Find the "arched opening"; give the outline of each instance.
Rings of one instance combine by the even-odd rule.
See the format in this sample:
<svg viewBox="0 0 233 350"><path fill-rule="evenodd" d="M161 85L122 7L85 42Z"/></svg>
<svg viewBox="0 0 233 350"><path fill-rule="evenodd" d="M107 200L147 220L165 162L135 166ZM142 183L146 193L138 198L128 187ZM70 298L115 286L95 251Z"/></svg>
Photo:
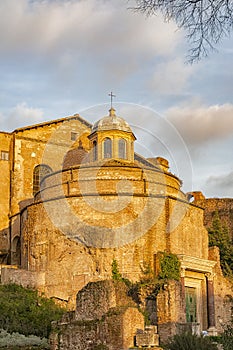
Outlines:
<svg viewBox="0 0 233 350"><path fill-rule="evenodd" d="M21 243L20 238L21 237L17 236L13 239L12 244L11 259L11 263L12 265L16 265L20 266L21 260Z"/></svg>
<svg viewBox="0 0 233 350"><path fill-rule="evenodd" d="M112 158L112 140L110 138L106 138L104 141L104 158Z"/></svg>
<svg viewBox="0 0 233 350"><path fill-rule="evenodd" d="M44 177L52 172L52 170L48 165L40 164L42 165L38 165L34 168L33 175L33 195L35 195L40 189L40 183L43 178Z"/></svg>
<svg viewBox="0 0 233 350"><path fill-rule="evenodd" d="M119 158L123 159L127 159L126 148L126 140L122 138L120 140L119 138L118 145L118 150Z"/></svg>
<svg viewBox="0 0 233 350"><path fill-rule="evenodd" d="M96 161L98 158L98 149L97 146L98 148L97 143L96 141L93 141L93 161Z"/></svg>

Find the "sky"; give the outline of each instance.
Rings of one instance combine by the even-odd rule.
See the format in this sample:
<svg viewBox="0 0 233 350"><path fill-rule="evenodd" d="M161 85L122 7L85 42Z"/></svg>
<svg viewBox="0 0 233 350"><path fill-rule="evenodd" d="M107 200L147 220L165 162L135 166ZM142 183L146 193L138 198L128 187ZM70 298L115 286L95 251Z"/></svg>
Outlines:
<svg viewBox="0 0 233 350"><path fill-rule="evenodd" d="M128 9L135 1L116 0L0 0L0 131L12 131L19 127L65 117L78 113L92 123L108 113L110 102L108 94L112 91L116 96L113 102L116 113L128 121L137 138L135 147L137 152L147 157L161 156L167 158L170 164L170 171L183 179L183 192L200 191L207 197L233 197L233 161L232 157L233 141L233 35L224 39L208 57L191 65L187 61L188 43L184 32L176 27L175 22L165 23L161 15L149 17Z"/></svg>

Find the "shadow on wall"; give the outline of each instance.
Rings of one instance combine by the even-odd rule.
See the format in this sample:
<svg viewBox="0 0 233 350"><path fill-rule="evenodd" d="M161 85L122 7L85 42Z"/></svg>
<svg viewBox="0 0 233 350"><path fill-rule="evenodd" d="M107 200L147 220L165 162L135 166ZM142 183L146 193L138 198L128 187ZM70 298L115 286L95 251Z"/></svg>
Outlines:
<svg viewBox="0 0 233 350"><path fill-rule="evenodd" d="M11 265L15 265L20 266L21 262L21 241L19 236L15 236L12 242L11 247Z"/></svg>
<svg viewBox="0 0 233 350"><path fill-rule="evenodd" d="M9 228L6 228L0 231L0 264L8 264L10 261L10 252L9 235Z"/></svg>
<svg viewBox="0 0 233 350"><path fill-rule="evenodd" d="M9 228L7 228L0 231L0 264L5 265L15 265L20 266L21 260L21 243L20 236L18 235L14 237L11 243L11 249L10 247Z"/></svg>

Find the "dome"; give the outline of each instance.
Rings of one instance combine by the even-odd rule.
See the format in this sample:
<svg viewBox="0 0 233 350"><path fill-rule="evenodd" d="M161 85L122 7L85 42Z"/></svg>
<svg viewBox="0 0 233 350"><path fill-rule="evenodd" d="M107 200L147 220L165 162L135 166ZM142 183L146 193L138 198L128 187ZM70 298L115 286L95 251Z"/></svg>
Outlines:
<svg viewBox="0 0 233 350"><path fill-rule="evenodd" d="M67 152L64 158L63 166L63 170L64 169L77 165L80 165L85 157L87 157L88 152L85 150L80 142L78 147L72 149Z"/></svg>
<svg viewBox="0 0 233 350"><path fill-rule="evenodd" d="M122 118L115 115L115 109L113 108L112 107L109 111L109 116L106 116L101 119L95 123L94 122L91 133L97 132L99 131L118 130L119 130L132 133L132 131L128 123Z"/></svg>

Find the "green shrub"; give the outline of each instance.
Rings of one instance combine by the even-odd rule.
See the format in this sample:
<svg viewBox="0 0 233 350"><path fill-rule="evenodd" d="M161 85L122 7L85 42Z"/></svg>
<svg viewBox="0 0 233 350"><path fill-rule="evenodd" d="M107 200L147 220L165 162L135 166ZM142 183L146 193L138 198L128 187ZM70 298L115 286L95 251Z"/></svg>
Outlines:
<svg viewBox="0 0 233 350"><path fill-rule="evenodd" d="M208 228L209 240L209 247L216 246L219 248L220 256L220 262L223 273L225 276L233 278L233 250L232 239L230 238L229 231L228 227L221 222L218 211L215 211L213 218L212 225L212 226Z"/></svg>
<svg viewBox="0 0 233 350"><path fill-rule="evenodd" d="M227 327L226 325L224 332L221 337L221 342L223 345L223 349L226 350L233 350L233 325L228 325Z"/></svg>
<svg viewBox="0 0 233 350"><path fill-rule="evenodd" d="M164 345L164 349L169 350L218 350L217 345L212 342L208 337L205 337L194 335L190 333L184 333L180 335L176 335L172 338Z"/></svg>
<svg viewBox="0 0 233 350"><path fill-rule="evenodd" d="M11 348L15 348L30 347L34 346L37 347L41 347L44 349L49 349L49 346L46 338L40 339L42 338L36 337L38 336L31 335L27 337L24 335L18 333L14 333L10 334L6 331L4 330L0 330L0 348L4 347Z"/></svg>
<svg viewBox="0 0 233 350"><path fill-rule="evenodd" d="M122 276L120 272L119 273L118 264L116 260L117 259L113 259L112 264L112 279L115 280L122 280Z"/></svg>
<svg viewBox="0 0 233 350"><path fill-rule="evenodd" d="M158 278L164 280L175 280L179 281L180 277L180 262L177 256L177 255L171 253L161 252L159 253L160 257L160 269L159 273Z"/></svg>
<svg viewBox="0 0 233 350"><path fill-rule="evenodd" d="M6 330L10 333L17 332L27 336L32 334L42 338L45 337L47 338L51 329L51 321L60 319L65 310L55 304L53 300L39 296L37 291L27 289L15 284L11 284L9 285L0 285L0 328Z"/></svg>
<svg viewBox="0 0 233 350"><path fill-rule="evenodd" d="M119 271L118 267L118 263L117 263L116 259L113 259L111 267L112 267L112 279L116 281L120 281L124 282L127 287L130 288L132 283L131 282L129 279L122 277L122 275Z"/></svg>

